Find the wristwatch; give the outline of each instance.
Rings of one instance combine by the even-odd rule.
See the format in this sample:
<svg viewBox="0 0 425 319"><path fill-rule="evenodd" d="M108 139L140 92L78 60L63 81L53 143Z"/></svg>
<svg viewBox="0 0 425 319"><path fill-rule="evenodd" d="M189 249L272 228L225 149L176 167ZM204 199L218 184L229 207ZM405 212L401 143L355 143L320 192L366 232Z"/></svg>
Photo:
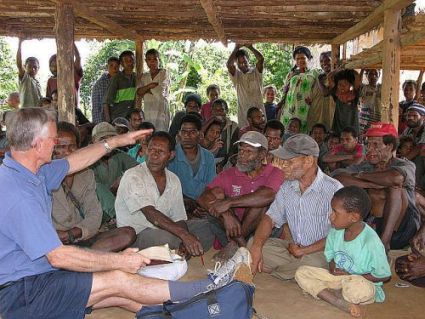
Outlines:
<svg viewBox="0 0 425 319"><path fill-rule="evenodd" d="M108 153L109 153L113 150L108 143L107 140L104 140L103 145L105 149L107 152Z"/></svg>

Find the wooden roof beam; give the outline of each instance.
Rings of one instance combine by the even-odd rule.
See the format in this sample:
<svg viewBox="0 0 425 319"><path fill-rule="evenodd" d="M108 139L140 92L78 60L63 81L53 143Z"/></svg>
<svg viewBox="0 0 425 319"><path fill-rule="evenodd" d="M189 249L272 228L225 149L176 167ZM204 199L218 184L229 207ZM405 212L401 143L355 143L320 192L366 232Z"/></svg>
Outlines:
<svg viewBox="0 0 425 319"><path fill-rule="evenodd" d="M200 2L207 16L209 22L212 26L216 33L219 40L226 46L227 44L227 38L226 38L222 22L217 12L217 9L214 0L200 0Z"/></svg>
<svg viewBox="0 0 425 319"><path fill-rule="evenodd" d="M332 44L341 44L353 39L354 38L369 31L384 21L384 11L391 9L396 10L400 10L411 4L414 0L385 0L382 4L375 9L370 15L332 40Z"/></svg>
<svg viewBox="0 0 425 319"><path fill-rule="evenodd" d="M99 14L80 2L72 1L72 5L76 16L83 18L99 26L108 31L112 34L121 37L119 38L136 39L142 38L135 30L127 28L117 23L111 19ZM64 1L62 0L48 0L56 4Z"/></svg>

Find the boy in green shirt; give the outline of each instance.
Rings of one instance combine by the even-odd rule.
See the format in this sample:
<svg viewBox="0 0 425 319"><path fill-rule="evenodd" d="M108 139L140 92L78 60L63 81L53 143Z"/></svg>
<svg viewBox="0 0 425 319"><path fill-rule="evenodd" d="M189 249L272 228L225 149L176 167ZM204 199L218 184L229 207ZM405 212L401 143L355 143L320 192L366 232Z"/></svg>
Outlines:
<svg viewBox="0 0 425 319"><path fill-rule="evenodd" d="M379 237L374 230L363 221L370 211L371 207L371 202L366 192L357 186L349 186L341 189L335 193L331 203L332 211L330 218L332 228L327 236L324 254L329 264L329 270L307 266L302 266L296 271L295 279L301 288L313 296L321 299L349 313L354 317L362 316L360 305L369 304L375 302L382 302L386 299L381 285L390 278L391 273L384 247Z"/></svg>

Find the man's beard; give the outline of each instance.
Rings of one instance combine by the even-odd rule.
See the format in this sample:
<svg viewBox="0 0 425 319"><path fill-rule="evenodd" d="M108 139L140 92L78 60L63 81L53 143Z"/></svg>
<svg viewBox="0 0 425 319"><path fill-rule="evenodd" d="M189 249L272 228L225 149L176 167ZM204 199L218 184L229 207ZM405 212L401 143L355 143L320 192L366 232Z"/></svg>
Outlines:
<svg viewBox="0 0 425 319"><path fill-rule="evenodd" d="M423 123L419 122L421 121L415 122L411 121L407 121L407 126L410 128L416 128L422 126Z"/></svg>
<svg viewBox="0 0 425 319"><path fill-rule="evenodd" d="M261 160L259 159L255 159L257 160L252 160L250 161L246 164L241 164L240 165L239 160L236 164L237 169L241 172L247 173L248 172L254 171L256 169L261 165Z"/></svg>

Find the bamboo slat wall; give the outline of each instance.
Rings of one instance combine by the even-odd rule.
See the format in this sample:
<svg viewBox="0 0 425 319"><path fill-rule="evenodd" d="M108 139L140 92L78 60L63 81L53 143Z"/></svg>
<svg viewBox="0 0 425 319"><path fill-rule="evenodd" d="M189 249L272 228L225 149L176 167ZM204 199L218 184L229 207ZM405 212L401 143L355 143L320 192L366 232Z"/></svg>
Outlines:
<svg viewBox="0 0 425 319"><path fill-rule="evenodd" d="M342 33L366 17L384 1L376 0L305 0L185 0L92 0L78 1L72 1L76 6L75 37L80 38L136 38L165 40L166 39L196 39L249 42L269 42L330 43L333 38ZM0 0L0 35L17 36L25 36L35 38L54 37L54 23L55 7L58 0ZM112 23L108 28L108 21Z"/></svg>
<svg viewBox="0 0 425 319"><path fill-rule="evenodd" d="M425 69L425 14L419 14L415 16L408 18L404 23L401 35L401 70L412 70ZM350 68L382 68L383 50L383 42L381 41L374 46L368 49L365 49L360 53L351 57L347 62L346 66Z"/></svg>

